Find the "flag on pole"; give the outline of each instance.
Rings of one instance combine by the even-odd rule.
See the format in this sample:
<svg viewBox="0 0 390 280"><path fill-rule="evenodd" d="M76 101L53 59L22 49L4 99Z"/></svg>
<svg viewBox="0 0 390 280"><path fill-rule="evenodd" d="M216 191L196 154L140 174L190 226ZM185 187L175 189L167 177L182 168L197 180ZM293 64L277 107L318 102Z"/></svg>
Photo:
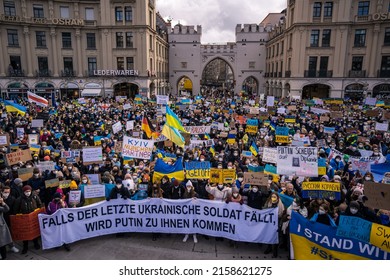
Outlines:
<svg viewBox="0 0 390 280"><path fill-rule="evenodd" d="M170 140L174 143L180 147L184 147L185 143L185 139L184 138L176 128L170 126L166 123L163 127L161 134L168 138Z"/></svg>
<svg viewBox="0 0 390 280"><path fill-rule="evenodd" d="M30 103L34 103L39 106L43 107L47 107L49 104L48 100L38 95L37 95L30 91L27 91L28 101Z"/></svg>
<svg viewBox="0 0 390 280"><path fill-rule="evenodd" d="M258 154L258 148L256 144L254 143L256 142L252 142L250 149L250 150L254 156L257 156Z"/></svg>
<svg viewBox="0 0 390 280"><path fill-rule="evenodd" d="M143 116L141 129L143 130L148 138L152 138L154 139L158 138L159 134L159 133L155 131L149 119L145 116Z"/></svg>
<svg viewBox="0 0 390 280"><path fill-rule="evenodd" d="M6 111L9 112L14 112L18 113L23 116L26 114L27 110L27 108L23 106L13 102L6 100L5 99L4 103L6 107Z"/></svg>
<svg viewBox="0 0 390 280"><path fill-rule="evenodd" d="M174 128L175 128L181 131L188 133L183 127L181 122L175 113L170 109L168 105L166 105L166 124L171 127Z"/></svg>

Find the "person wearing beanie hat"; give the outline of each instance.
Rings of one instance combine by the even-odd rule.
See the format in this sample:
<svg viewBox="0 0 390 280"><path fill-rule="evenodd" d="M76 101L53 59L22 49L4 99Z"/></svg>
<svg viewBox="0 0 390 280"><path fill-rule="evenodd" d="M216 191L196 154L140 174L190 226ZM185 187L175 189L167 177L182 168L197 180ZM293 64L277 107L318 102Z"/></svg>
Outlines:
<svg viewBox="0 0 390 280"><path fill-rule="evenodd" d="M23 195L23 190L22 192L23 183L22 179L18 178L15 178L15 179L12 183L10 187L11 189L11 197L12 195L15 199Z"/></svg>
<svg viewBox="0 0 390 280"><path fill-rule="evenodd" d="M22 190L23 190L23 195L17 198L15 201L13 212L16 214L29 214L40 208L44 206L38 196L32 192L33 188L29 185L25 185ZM28 240L24 240L23 243L23 247L22 254L26 254L28 250ZM40 249L39 238L38 236L37 238L33 239L34 248L37 250Z"/></svg>
<svg viewBox="0 0 390 280"><path fill-rule="evenodd" d="M42 159L45 161L50 161L51 159L49 155L47 155Z"/></svg>
<svg viewBox="0 0 390 280"><path fill-rule="evenodd" d="M83 191L81 190L76 181L72 180L69 185L69 192L67 192L65 196L65 200L69 208L73 208L80 207L84 206L85 202L85 199Z"/></svg>
<svg viewBox="0 0 390 280"><path fill-rule="evenodd" d="M115 181L115 187L111 189L109 196L105 199L108 201L111 199L119 199L117 198L127 199L131 197L129 190L125 187L123 187L122 180L123 179L117 178Z"/></svg>
<svg viewBox="0 0 390 280"><path fill-rule="evenodd" d="M362 215L360 211L360 206L359 202L355 201L351 201L348 206L346 210L345 215L350 216L358 217L362 218Z"/></svg>
<svg viewBox="0 0 390 280"><path fill-rule="evenodd" d="M135 193L136 189L136 187L132 177L132 175L127 173L125 176L123 181L122 182L123 186L129 190L131 196L132 195Z"/></svg>
<svg viewBox="0 0 390 280"><path fill-rule="evenodd" d="M50 196L46 197L46 193L45 182L40 173L40 172L39 168L35 167L33 170L33 176L28 180L26 184L31 186L34 194L38 195L42 203L46 205L50 202L51 197Z"/></svg>
<svg viewBox="0 0 390 280"><path fill-rule="evenodd" d="M180 184L180 183L177 179L173 179L172 186L171 190L170 191L171 199L182 199L185 192L185 188L183 184Z"/></svg>

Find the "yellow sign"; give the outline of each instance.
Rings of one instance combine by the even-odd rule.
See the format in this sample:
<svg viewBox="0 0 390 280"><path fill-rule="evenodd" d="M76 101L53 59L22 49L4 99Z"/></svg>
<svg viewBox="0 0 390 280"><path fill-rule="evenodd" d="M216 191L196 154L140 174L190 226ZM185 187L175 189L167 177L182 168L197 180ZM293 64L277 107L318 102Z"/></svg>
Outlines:
<svg viewBox="0 0 390 280"><path fill-rule="evenodd" d="M252 134L256 134L258 131L258 126L254 126L248 125L247 124L245 132L246 131L248 133Z"/></svg>
<svg viewBox="0 0 390 280"><path fill-rule="evenodd" d="M390 252L390 228L379 224L373 223L372 225L370 237L370 243L378 247L384 251Z"/></svg>
<svg viewBox="0 0 390 280"><path fill-rule="evenodd" d="M210 182L213 183L230 183L230 184L234 182L236 178L235 173L236 172L235 169L225 169L211 168L210 171Z"/></svg>
<svg viewBox="0 0 390 280"><path fill-rule="evenodd" d="M340 192L340 183L322 182L303 182L302 185L302 190L316 190L327 191Z"/></svg>
<svg viewBox="0 0 390 280"><path fill-rule="evenodd" d="M318 167L318 175L326 175L326 167Z"/></svg>
<svg viewBox="0 0 390 280"><path fill-rule="evenodd" d="M275 141L279 143L287 143L291 142L289 140L289 136L286 136L276 135L276 137Z"/></svg>

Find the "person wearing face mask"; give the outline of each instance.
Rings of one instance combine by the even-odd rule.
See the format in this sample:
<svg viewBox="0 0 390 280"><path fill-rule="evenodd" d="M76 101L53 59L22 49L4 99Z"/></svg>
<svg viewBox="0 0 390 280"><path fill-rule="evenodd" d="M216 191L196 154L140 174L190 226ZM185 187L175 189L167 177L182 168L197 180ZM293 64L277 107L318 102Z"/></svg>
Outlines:
<svg viewBox="0 0 390 280"><path fill-rule="evenodd" d="M222 202L226 202L227 198L231 195L231 189L227 187L222 183L218 183L218 185L210 186L212 185L208 184L206 186L206 191L213 196L213 200L222 201Z"/></svg>
<svg viewBox="0 0 390 280"><path fill-rule="evenodd" d="M263 194L259 189L259 187L254 185L249 188L244 188L244 185L241 185L241 187L239 191L240 193L246 201L248 206L255 209L261 210L263 206L264 200Z"/></svg>
<svg viewBox="0 0 390 280"><path fill-rule="evenodd" d="M161 180L161 182L160 186L163 191L163 198L170 199L171 197L171 192L172 186L170 181L167 175L164 175Z"/></svg>
<svg viewBox="0 0 390 280"><path fill-rule="evenodd" d="M22 179L18 178L14 178L16 179L11 183L11 196L15 198L15 199L19 197L23 194L22 187L23 187L23 183Z"/></svg>
<svg viewBox="0 0 390 280"><path fill-rule="evenodd" d="M2 259L5 260L7 257L7 251L6 246L12 243L13 243L11 235L8 227L7 224L4 219L4 213L7 213L10 209L8 205L4 202L4 198L0 195L0 254Z"/></svg>
<svg viewBox="0 0 390 280"><path fill-rule="evenodd" d="M173 179L172 184L172 188L170 189L170 193L171 199L182 199L185 192L185 188L183 184L180 184L178 180L177 179Z"/></svg>
<svg viewBox="0 0 390 280"><path fill-rule="evenodd" d="M0 182L4 184L5 184L7 180L11 179L11 175L9 170L8 168L4 166L5 167L1 168L0 175Z"/></svg>
<svg viewBox="0 0 390 280"><path fill-rule="evenodd" d="M383 209L379 209L378 213L377 214L379 218L381 224L388 227L390 226L390 211L388 210Z"/></svg>
<svg viewBox="0 0 390 280"><path fill-rule="evenodd" d="M115 180L118 178L122 178L122 174L118 166L114 166L111 172L111 173Z"/></svg>
<svg viewBox="0 0 390 280"><path fill-rule="evenodd" d="M127 188L123 187L122 180L119 178L117 178L115 182L115 186L111 191L109 197L107 198L107 202L108 201L112 199L120 199L118 198L127 199L131 196Z"/></svg>
<svg viewBox="0 0 390 280"><path fill-rule="evenodd" d="M69 185L69 192L67 192L65 196L65 200L69 208L73 208L80 207L84 206L85 202L85 198L83 193L76 182L77 181L72 180ZM84 184L90 184L89 180L87 176L83 176L82 179L81 183Z"/></svg>
<svg viewBox="0 0 390 280"><path fill-rule="evenodd" d="M274 208L278 207L278 228L280 229L282 222L282 216L285 210L285 208L277 192L272 192L265 203L264 206L265 209L270 208ZM272 252L272 258L276 258L278 255L278 248L279 244L269 244L264 252L264 254L268 254Z"/></svg>
<svg viewBox="0 0 390 280"><path fill-rule="evenodd" d="M337 155L335 158L331 159L329 164L330 164L334 171L343 170L344 170L344 164L342 160L341 161L341 156Z"/></svg>
<svg viewBox="0 0 390 280"><path fill-rule="evenodd" d="M364 176L364 182L375 182L373 176L371 172L366 172Z"/></svg>
<svg viewBox="0 0 390 280"><path fill-rule="evenodd" d="M328 204L324 203L322 203L319 207L318 212L314 214L312 218L309 220L312 222L316 222L324 224L329 226L336 227L338 227L337 226L332 216L330 216L329 208Z"/></svg>
<svg viewBox="0 0 390 280"><path fill-rule="evenodd" d="M14 206L13 212L16 214L29 214L42 207L43 207L43 205L38 195L34 194L30 185L25 185L22 190L23 190L23 195L20 197L16 199ZM40 250L39 237L38 237L34 239L33 238L34 247L36 250ZM23 247L22 254L26 254L28 250L28 240L24 240L26 241L23 241Z"/></svg>
<svg viewBox="0 0 390 280"><path fill-rule="evenodd" d="M32 187L33 193L39 196L41 202L46 205L51 201L45 201L46 189L44 180L41 175L40 172L39 168L36 168L36 166L33 170L33 176L28 180L26 184Z"/></svg>
<svg viewBox="0 0 390 280"><path fill-rule="evenodd" d="M1 190L0 198L1 197L2 197L4 201L9 208L9 211L5 212L3 212L3 216L6 223L9 229L11 228L10 221L10 215L14 215L13 210L16 199L11 193L11 188L8 186L4 186ZM11 251L15 253L19 253L19 249L15 247L14 243L12 242L7 246L9 246ZM1 233L0 235L1 237Z"/></svg>

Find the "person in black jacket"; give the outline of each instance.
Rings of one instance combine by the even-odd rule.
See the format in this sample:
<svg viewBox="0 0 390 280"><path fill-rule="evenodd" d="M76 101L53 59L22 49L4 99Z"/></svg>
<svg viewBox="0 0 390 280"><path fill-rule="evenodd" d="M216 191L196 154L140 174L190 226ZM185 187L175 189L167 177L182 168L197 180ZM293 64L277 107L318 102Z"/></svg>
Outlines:
<svg viewBox="0 0 390 280"><path fill-rule="evenodd" d="M167 175L164 175L161 180L161 184L160 186L163 192L163 198L170 199L171 197L171 192L172 186Z"/></svg>
<svg viewBox="0 0 390 280"><path fill-rule="evenodd" d="M122 179L118 178L117 177L115 184L116 182L116 186L112 189L108 198L107 199L108 202L111 199L119 199L117 198L127 199L131 197L130 193L128 189L123 187L122 183Z"/></svg>
<svg viewBox="0 0 390 280"><path fill-rule="evenodd" d="M261 210L263 205L263 195L258 186L253 186L250 188L244 188L244 185L241 185L241 187L239 193L244 196L247 196L247 205L255 209Z"/></svg>
<svg viewBox="0 0 390 280"><path fill-rule="evenodd" d="M174 179L172 185L173 185L171 189L171 199L182 199L185 191L185 188L183 184L180 184L178 180L176 179Z"/></svg>

